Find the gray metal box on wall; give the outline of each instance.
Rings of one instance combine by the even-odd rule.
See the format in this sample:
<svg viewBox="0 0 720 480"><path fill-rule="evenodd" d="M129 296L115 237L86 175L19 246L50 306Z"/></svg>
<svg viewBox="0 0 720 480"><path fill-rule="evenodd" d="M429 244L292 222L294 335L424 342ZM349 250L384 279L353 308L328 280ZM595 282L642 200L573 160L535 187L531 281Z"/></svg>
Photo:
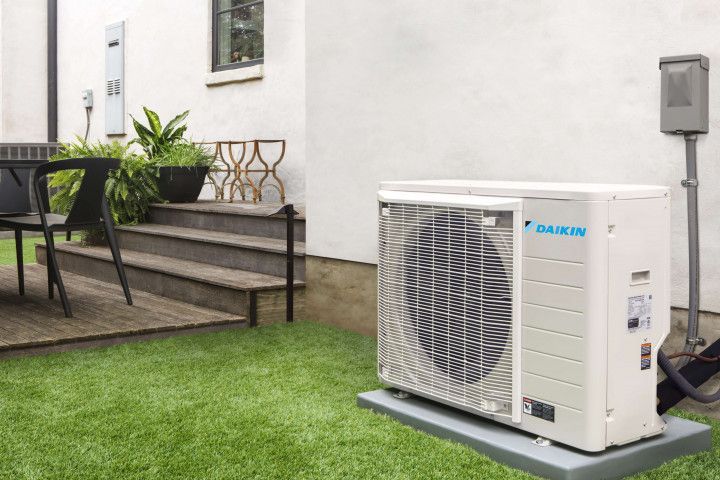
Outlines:
<svg viewBox="0 0 720 480"><path fill-rule="evenodd" d="M106 65L105 88L106 98L105 107L106 135L120 135L125 134L124 101L124 22L119 22L106 27L105 43Z"/></svg>
<svg viewBox="0 0 720 480"><path fill-rule="evenodd" d="M661 131L667 133L688 132L707 133L709 125L708 112L708 81L709 59L701 54L664 57L660 58L661 82Z"/></svg>

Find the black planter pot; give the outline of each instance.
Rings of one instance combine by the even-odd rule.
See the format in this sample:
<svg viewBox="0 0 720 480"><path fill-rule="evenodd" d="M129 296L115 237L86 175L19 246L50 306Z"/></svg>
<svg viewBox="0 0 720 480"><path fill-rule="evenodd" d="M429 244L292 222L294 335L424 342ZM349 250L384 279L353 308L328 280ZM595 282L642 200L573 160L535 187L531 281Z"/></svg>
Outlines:
<svg viewBox="0 0 720 480"><path fill-rule="evenodd" d="M171 203L189 203L197 201L210 167L159 167L158 187L161 198Z"/></svg>

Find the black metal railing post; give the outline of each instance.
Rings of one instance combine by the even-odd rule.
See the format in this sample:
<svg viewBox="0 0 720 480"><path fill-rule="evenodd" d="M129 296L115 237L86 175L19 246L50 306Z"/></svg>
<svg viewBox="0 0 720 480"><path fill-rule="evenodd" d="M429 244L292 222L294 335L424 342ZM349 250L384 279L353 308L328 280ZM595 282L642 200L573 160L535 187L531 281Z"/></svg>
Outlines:
<svg viewBox="0 0 720 480"><path fill-rule="evenodd" d="M294 316L293 314L294 304L294 222L295 211L293 204L288 204L283 207L286 215L286 233L287 237L286 258L286 322L293 322Z"/></svg>
<svg viewBox="0 0 720 480"><path fill-rule="evenodd" d="M250 327L257 327L257 292L253 290L253 291L248 292L249 314Z"/></svg>

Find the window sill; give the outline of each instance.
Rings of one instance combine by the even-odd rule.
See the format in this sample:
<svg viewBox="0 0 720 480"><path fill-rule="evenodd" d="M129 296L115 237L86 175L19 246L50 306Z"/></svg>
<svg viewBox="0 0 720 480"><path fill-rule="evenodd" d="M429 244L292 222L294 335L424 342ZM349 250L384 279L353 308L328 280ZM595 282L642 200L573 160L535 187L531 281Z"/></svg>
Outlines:
<svg viewBox="0 0 720 480"><path fill-rule="evenodd" d="M206 74L205 83L208 87L248 81L262 79L264 75L263 63L246 67L228 70L212 72Z"/></svg>

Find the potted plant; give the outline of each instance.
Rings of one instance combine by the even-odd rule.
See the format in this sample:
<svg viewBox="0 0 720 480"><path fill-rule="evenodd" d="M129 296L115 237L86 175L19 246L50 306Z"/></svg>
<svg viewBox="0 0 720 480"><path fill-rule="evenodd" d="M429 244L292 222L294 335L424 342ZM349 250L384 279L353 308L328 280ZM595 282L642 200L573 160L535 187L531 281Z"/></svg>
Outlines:
<svg viewBox="0 0 720 480"><path fill-rule="evenodd" d="M157 184L161 198L171 203L190 202L196 201L201 191L210 167L214 160L214 155L209 154L202 146L193 144L183 137L187 127L183 122L190 111L185 111L171 120L164 128L157 113L143 106L144 112L148 121L148 127L142 124L132 117L134 127L139 137L131 142L140 145L145 152L151 165L155 167L157 172Z"/></svg>
<svg viewBox="0 0 720 480"><path fill-rule="evenodd" d="M115 141L108 143L89 143L78 136L74 142L61 143L59 152L50 158L51 161L73 158L85 158L92 157L121 159L120 169L111 171L105 186L105 192L114 223L118 225L132 225L144 221L148 216L150 204L159 200L154 170L144 156L131 152L129 146ZM52 211L67 214L74 203L82 178L83 170L64 170L51 175L48 185L54 192L50 200ZM99 243L103 234L99 231L82 231L81 236L84 243Z"/></svg>
<svg viewBox="0 0 720 480"><path fill-rule="evenodd" d="M214 161L214 155L209 154L202 146L187 142L174 144L152 159L151 163L157 168L158 175L157 182L160 197L171 203L180 203L195 202L200 194L210 167Z"/></svg>

